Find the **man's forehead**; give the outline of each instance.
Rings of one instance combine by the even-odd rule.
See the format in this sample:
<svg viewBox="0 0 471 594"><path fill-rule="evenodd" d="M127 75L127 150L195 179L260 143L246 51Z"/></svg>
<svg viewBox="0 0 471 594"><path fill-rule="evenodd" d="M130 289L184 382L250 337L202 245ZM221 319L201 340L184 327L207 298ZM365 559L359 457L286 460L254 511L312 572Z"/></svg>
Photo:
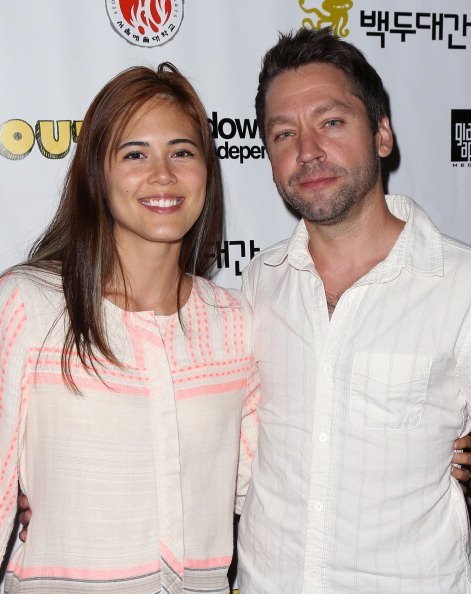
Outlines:
<svg viewBox="0 0 471 594"><path fill-rule="evenodd" d="M304 88L316 88L324 84L337 85L341 87L351 87L350 81L346 74L339 68L330 64L321 62L317 62L304 65L294 69L286 69L277 74L272 80L267 90L267 96L269 96L275 88L277 95L281 90L288 94L291 89Z"/></svg>
<svg viewBox="0 0 471 594"><path fill-rule="evenodd" d="M283 71L274 78L267 90L265 105L267 118L280 116L287 106L299 106L303 104L312 104L312 109L326 110L334 107L351 108L351 104L358 100L346 75L339 69L326 64L316 64L307 65L297 69Z"/></svg>

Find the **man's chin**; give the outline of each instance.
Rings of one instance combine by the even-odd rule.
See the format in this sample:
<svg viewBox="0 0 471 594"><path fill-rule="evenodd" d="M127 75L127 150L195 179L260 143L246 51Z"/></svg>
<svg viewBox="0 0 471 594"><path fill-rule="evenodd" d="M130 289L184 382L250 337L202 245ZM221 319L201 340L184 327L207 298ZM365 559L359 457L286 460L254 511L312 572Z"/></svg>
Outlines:
<svg viewBox="0 0 471 594"><path fill-rule="evenodd" d="M310 205L303 203L289 200L285 200L288 206L306 221L318 225L332 226L346 219L350 210L352 205L346 205L340 209L324 209L319 207L314 210Z"/></svg>
<svg viewBox="0 0 471 594"><path fill-rule="evenodd" d="M342 222L347 218L348 211L342 211L341 213L337 213L329 214L325 213L321 215L312 215L312 213L307 213L306 216L301 215L304 220L315 225L320 226L333 226Z"/></svg>

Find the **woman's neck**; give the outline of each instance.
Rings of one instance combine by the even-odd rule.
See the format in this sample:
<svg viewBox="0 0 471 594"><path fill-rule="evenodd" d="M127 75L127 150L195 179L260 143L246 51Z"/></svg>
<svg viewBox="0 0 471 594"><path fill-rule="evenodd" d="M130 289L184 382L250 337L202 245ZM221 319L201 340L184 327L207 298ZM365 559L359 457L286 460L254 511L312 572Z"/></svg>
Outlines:
<svg viewBox="0 0 471 594"><path fill-rule="evenodd" d="M131 311L153 311L157 314L168 315L176 312L179 306L183 305L188 298L191 291L192 283L191 277L182 274L178 264L180 252L180 245L172 244L150 244L147 249L118 249L122 267L116 265L113 277L105 296L119 307ZM176 298L180 290L180 299Z"/></svg>

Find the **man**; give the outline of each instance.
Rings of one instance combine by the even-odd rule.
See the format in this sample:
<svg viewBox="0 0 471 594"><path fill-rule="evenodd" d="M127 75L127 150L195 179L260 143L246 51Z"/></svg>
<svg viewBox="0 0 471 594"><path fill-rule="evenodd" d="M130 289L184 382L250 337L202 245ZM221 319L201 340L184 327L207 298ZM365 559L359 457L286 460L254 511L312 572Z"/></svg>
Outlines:
<svg viewBox="0 0 471 594"><path fill-rule="evenodd" d="M379 594L471 594L468 519L462 491L449 472L455 438L471 431L471 248L440 234L418 204L403 196L384 196L379 160L390 155L393 145L387 97L379 76L358 50L326 30L304 30L285 36L265 55L255 104L260 131L270 158L275 184L283 199L303 217L291 238L264 251L253 260L244 278L244 289L254 308L254 345L261 375L260 431L258 451L253 463L253 475L239 527L239 582L241 594Z"/></svg>

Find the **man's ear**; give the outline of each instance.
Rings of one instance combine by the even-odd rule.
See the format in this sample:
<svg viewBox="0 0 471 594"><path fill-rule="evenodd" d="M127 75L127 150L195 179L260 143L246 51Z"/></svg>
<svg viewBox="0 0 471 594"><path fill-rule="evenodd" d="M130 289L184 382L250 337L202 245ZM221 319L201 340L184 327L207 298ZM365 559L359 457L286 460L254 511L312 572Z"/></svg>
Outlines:
<svg viewBox="0 0 471 594"><path fill-rule="evenodd" d="M391 152L393 148L393 135L388 117L385 116L380 119L378 126L378 129L375 135L375 141L378 155L381 157L387 157Z"/></svg>

